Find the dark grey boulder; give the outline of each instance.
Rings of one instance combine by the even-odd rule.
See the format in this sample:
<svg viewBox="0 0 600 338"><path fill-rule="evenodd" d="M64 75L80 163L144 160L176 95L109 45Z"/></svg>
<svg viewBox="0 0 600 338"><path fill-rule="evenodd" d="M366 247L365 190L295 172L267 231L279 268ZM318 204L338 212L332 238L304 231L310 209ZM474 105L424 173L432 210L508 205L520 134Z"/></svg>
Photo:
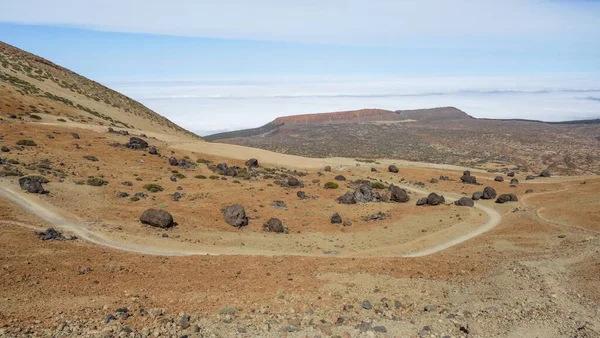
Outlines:
<svg viewBox="0 0 600 338"><path fill-rule="evenodd" d="M471 176L469 171L465 171L465 173L469 173L469 175L466 174L461 177L461 181L466 184L477 184L476 178L475 176Z"/></svg>
<svg viewBox="0 0 600 338"><path fill-rule="evenodd" d="M474 202L471 198L465 197L461 197L460 199L454 202L455 205L460 206L472 207L474 206Z"/></svg>
<svg viewBox="0 0 600 338"><path fill-rule="evenodd" d="M46 192L42 185L42 182L48 182L45 178L41 176L27 176L19 178L19 184L21 188L29 193L33 193L42 194Z"/></svg>
<svg viewBox="0 0 600 338"><path fill-rule="evenodd" d="M530 193L533 193L535 191L532 189L528 189L524 192L528 194Z"/></svg>
<svg viewBox="0 0 600 338"><path fill-rule="evenodd" d="M431 184L435 184L439 182L439 180L435 178L431 178L430 181Z"/></svg>
<svg viewBox="0 0 600 338"><path fill-rule="evenodd" d="M264 224L263 225L263 230L266 231L278 233L285 233L286 229L281 220L277 218L271 218Z"/></svg>
<svg viewBox="0 0 600 338"><path fill-rule="evenodd" d="M300 181L297 178L293 177L289 177L288 180L288 186L293 187L298 187L300 185Z"/></svg>
<svg viewBox="0 0 600 338"><path fill-rule="evenodd" d="M43 240L66 240L66 238L58 231L53 228L49 228L45 231L42 231L37 233L38 238L42 239Z"/></svg>
<svg viewBox="0 0 600 338"><path fill-rule="evenodd" d="M78 133L72 132L71 134L74 140L75 139L80 139L80 135L79 137Z"/></svg>
<svg viewBox="0 0 600 338"><path fill-rule="evenodd" d="M478 200L482 198L483 196L483 192L479 191L473 193L472 198L474 200Z"/></svg>
<svg viewBox="0 0 600 338"><path fill-rule="evenodd" d="M372 167L371 170L371 172L378 172L378 170L376 168Z"/></svg>
<svg viewBox="0 0 600 338"><path fill-rule="evenodd" d="M158 153L157 148L154 146L150 146L149 149L148 153L152 155L157 155Z"/></svg>
<svg viewBox="0 0 600 338"><path fill-rule="evenodd" d="M416 203L417 206L421 206L426 205L428 201L426 196L422 198L418 199Z"/></svg>
<svg viewBox="0 0 600 338"><path fill-rule="evenodd" d="M227 223L233 226L239 227L243 227L248 225L248 218L246 215L244 207L238 204L234 204L229 206L224 209L224 218Z"/></svg>
<svg viewBox="0 0 600 338"><path fill-rule="evenodd" d="M433 192L427 196L427 204L430 205L434 206L438 205L443 204L445 203L445 199L443 195L438 195L437 193Z"/></svg>
<svg viewBox="0 0 600 338"><path fill-rule="evenodd" d="M491 187L488 186L487 188L486 186L483 192L482 199L492 199L496 198L497 194L495 190Z"/></svg>
<svg viewBox="0 0 600 338"><path fill-rule="evenodd" d="M345 176L341 175L336 175L334 179L338 181L346 181L346 180Z"/></svg>
<svg viewBox="0 0 600 338"><path fill-rule="evenodd" d="M503 182L504 180L505 179L501 176L496 176L494 180L497 182Z"/></svg>
<svg viewBox="0 0 600 338"><path fill-rule="evenodd" d="M509 177L514 177L515 176L515 172L510 172L506 175Z"/></svg>
<svg viewBox="0 0 600 338"><path fill-rule="evenodd" d="M297 195L297 197L301 199L305 199L307 198L305 192L303 191L298 191L296 195Z"/></svg>
<svg viewBox="0 0 600 338"><path fill-rule="evenodd" d="M528 180L534 180L536 177L532 175L527 175L525 179Z"/></svg>
<svg viewBox="0 0 600 338"><path fill-rule="evenodd" d="M250 159L249 159L245 162L245 166L249 168L257 168L259 167L259 163L257 159L253 158Z"/></svg>
<svg viewBox="0 0 600 338"><path fill-rule="evenodd" d="M519 183L518 179L514 178L512 180L511 178L510 185L515 185Z"/></svg>
<svg viewBox="0 0 600 338"><path fill-rule="evenodd" d="M332 169L331 166L325 166L324 169L325 172L331 172Z"/></svg>
<svg viewBox="0 0 600 338"><path fill-rule="evenodd" d="M515 202L519 200L515 194L502 194L496 199L496 203Z"/></svg>
<svg viewBox="0 0 600 338"><path fill-rule="evenodd" d="M388 165L388 171L393 173L397 173L399 172L398 168L394 165L390 165L389 167Z"/></svg>
<svg viewBox="0 0 600 338"><path fill-rule="evenodd" d="M410 198L406 190L394 185L391 185L389 189L390 189L391 194L389 200L393 202L404 203L409 202Z"/></svg>
<svg viewBox="0 0 600 338"><path fill-rule="evenodd" d="M171 214L166 210L152 209L148 209L143 212L140 218L141 223L149 225L154 227L165 228L169 227L173 225L173 218Z"/></svg>
<svg viewBox="0 0 600 338"><path fill-rule="evenodd" d="M540 173L540 177L551 177L551 174L549 170L544 170Z"/></svg>
<svg viewBox="0 0 600 338"><path fill-rule="evenodd" d="M2 152L10 152L10 149L6 146L2 146L0 149Z"/></svg>
<svg viewBox="0 0 600 338"><path fill-rule="evenodd" d="M372 184L363 184L355 190L354 195L354 199L357 203L380 202L381 200L381 195L378 193L373 191L371 185Z"/></svg>
<svg viewBox="0 0 600 338"><path fill-rule="evenodd" d="M140 138L136 137L131 137L129 141L125 146L127 148L136 150L140 150L148 148L148 143L144 140Z"/></svg>
<svg viewBox="0 0 600 338"><path fill-rule="evenodd" d="M356 204L356 201L354 197L354 192L352 191L348 191L343 195L337 198L337 202L343 204Z"/></svg>
<svg viewBox="0 0 600 338"><path fill-rule="evenodd" d="M342 223L342 219L341 217L338 213L334 213L330 218L331 223L334 224L340 224Z"/></svg>
<svg viewBox="0 0 600 338"><path fill-rule="evenodd" d="M353 224L350 220L347 220L343 221L343 226L351 226Z"/></svg>
<svg viewBox="0 0 600 338"><path fill-rule="evenodd" d="M179 162L176 157L170 157L168 160L170 165L172 166L176 166L180 163Z"/></svg>

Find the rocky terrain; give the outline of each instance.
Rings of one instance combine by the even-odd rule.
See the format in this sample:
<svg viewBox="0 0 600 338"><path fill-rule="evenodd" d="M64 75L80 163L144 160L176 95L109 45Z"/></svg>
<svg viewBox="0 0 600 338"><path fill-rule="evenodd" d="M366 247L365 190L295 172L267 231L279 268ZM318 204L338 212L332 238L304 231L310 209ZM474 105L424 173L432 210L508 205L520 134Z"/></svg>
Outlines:
<svg viewBox="0 0 600 338"><path fill-rule="evenodd" d="M200 141L175 127L140 120L131 128L98 120L50 121L73 113L67 104L40 114L41 120L31 117L32 112L16 109L38 96L12 96L8 107L0 111L0 313L0 337L598 337L600 333L600 262L598 256L600 221L600 176L556 176L556 166L544 163L529 167L499 165L482 169L388 159L368 160L368 156L313 158L281 154L260 149ZM470 118L454 120L451 114L445 125L467 124ZM558 128L554 139L576 137ZM104 107L99 113L120 113ZM277 130L283 131L293 124L288 122ZM366 126L386 126L377 122Z"/></svg>
<svg viewBox="0 0 600 338"><path fill-rule="evenodd" d="M438 108L410 111L365 110L350 112L305 115L279 118L261 128L206 136L207 140L260 148L272 151L310 157L331 157L336 156L365 159L399 159L431 163L448 164L495 170L517 168L524 170L537 171L550 168L559 175L580 175L600 173L600 158L597 150L600 145L600 124L589 121L580 124L564 123L546 123L537 121L499 120L476 119L455 108Z"/></svg>

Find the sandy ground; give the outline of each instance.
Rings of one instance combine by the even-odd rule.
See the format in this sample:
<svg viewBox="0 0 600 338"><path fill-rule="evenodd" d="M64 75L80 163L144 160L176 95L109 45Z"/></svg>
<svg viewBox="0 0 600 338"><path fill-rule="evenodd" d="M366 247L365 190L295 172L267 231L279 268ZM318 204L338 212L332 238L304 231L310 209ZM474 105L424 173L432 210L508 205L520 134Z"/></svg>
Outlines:
<svg viewBox="0 0 600 338"><path fill-rule="evenodd" d="M379 172L370 172L371 165L348 159L309 159L220 144L194 143L148 134L149 140L163 155L207 159L241 166L247 157L257 157L264 167L305 171L303 191L312 198L299 200L295 189L278 187L272 180L197 180L194 175L212 175L204 164L189 170L178 170L187 177L172 183L169 179L172 170L165 157L108 146L112 142L126 142L128 138L89 128L44 124L0 122L3 143L12 147L18 139L32 138L39 146L2 154L3 158L18 159L20 171L44 159L67 174L63 182L49 175L48 196L21 193L14 177L0 180L0 242L3 248L0 254L0 335L114 336L147 333L154 336L238 336L247 337L364 336L399 337L434 336L514 337L597 336L600 331L598 230L600 177L555 177L524 181L525 172L517 175L521 183L512 189L507 182L494 182L495 173L475 173L484 186L460 184L461 168L394 161L400 168L400 175L386 172L387 160L375 165ZM412 188L410 204L372 203L348 206L335 203L334 199L349 189L349 180L371 178ZM502 205L478 200L476 209L452 206L416 207L414 201L430 191L442 192L449 200L478 191L488 184L501 193L516 193L521 201ZM140 225L136 218L148 207L164 208L174 215L179 225L167 231ZM224 223L219 209L234 202L245 206L251 219L249 226L239 230ZM74 241L40 241L32 231L52 224L80 238ZM116 198L117 192L139 193L146 182L161 184L166 190L136 202ZM288 234L263 233L261 224L270 217L280 217L290 230ZM102 188L75 184L89 176L104 176L110 183ZM349 228L330 224L329 216L335 211L354 223ZM322 189L322 185L342 173L348 180L335 190ZM132 316L105 323L106 316L125 306ZM380 222L364 222L360 217L383 211L389 216ZM185 196L177 203L170 196L180 185ZM274 209L268 204L275 200L284 200L288 209ZM454 180L430 184L428 179L442 175ZM190 315L191 326L181 325L180 317ZM83 159L84 155L98 156L98 163ZM332 165L333 173L322 172L323 165ZM398 257L413 253L428 254L423 257ZM74 140L69 132L77 131L82 139ZM369 300L373 308L363 308L362 301ZM119 183L126 180L133 182L130 188ZM426 182L423 188L409 182ZM435 310L423 311L429 305L437 306Z"/></svg>

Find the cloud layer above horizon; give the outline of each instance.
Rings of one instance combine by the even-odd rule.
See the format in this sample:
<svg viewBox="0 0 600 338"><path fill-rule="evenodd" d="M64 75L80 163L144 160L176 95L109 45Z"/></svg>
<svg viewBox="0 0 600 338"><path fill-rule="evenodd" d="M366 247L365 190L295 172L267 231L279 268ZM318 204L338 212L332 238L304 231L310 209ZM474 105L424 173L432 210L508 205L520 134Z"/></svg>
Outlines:
<svg viewBox="0 0 600 338"><path fill-rule="evenodd" d="M109 31L216 38L355 45L395 45L399 43L416 46L428 46L475 42L483 44L514 40L534 42L596 42L600 32L600 3L596 1L536 0L491 0L469 1L422 0L418 1L372 0L309 0L299 1L257 0L253 1L239 0L206 1L184 0L173 0L166 2L162 0L89 0L83 1L61 0L20 0L3 3L0 13L0 21L31 24L62 25Z"/></svg>

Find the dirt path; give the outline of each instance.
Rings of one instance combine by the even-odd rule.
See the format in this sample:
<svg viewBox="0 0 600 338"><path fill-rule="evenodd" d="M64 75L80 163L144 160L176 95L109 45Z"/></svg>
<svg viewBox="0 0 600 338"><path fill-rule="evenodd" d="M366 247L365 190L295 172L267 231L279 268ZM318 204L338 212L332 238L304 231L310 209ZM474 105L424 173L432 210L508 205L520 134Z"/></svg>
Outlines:
<svg viewBox="0 0 600 338"><path fill-rule="evenodd" d="M9 199L29 213L41 218L52 226L71 233L76 236L89 242L115 249L151 255L168 256L209 255L253 255L270 256L283 255L306 256L321 256L317 254L268 251L246 248L238 248L228 247L224 248L204 247L199 250L181 250L161 248L153 248L116 241L91 231L85 223L67 219L40 204L27 196L5 187L0 187L0 195ZM434 238L433 242L443 242L426 249L409 253L401 252L393 255L399 257L420 257L430 255L464 242L481 234L495 227L501 220L500 214L491 208L476 203L475 207L488 214L488 221L473 231L448 241L443 238ZM376 251L385 250L392 253L406 247L405 243L382 248L372 249L350 254L342 254L336 257L372 255ZM409 187L405 188L419 194L427 194L427 191ZM455 198L447 197L447 201L455 201ZM16 225L23 225L17 222L10 222ZM24 225L30 229L32 226Z"/></svg>

